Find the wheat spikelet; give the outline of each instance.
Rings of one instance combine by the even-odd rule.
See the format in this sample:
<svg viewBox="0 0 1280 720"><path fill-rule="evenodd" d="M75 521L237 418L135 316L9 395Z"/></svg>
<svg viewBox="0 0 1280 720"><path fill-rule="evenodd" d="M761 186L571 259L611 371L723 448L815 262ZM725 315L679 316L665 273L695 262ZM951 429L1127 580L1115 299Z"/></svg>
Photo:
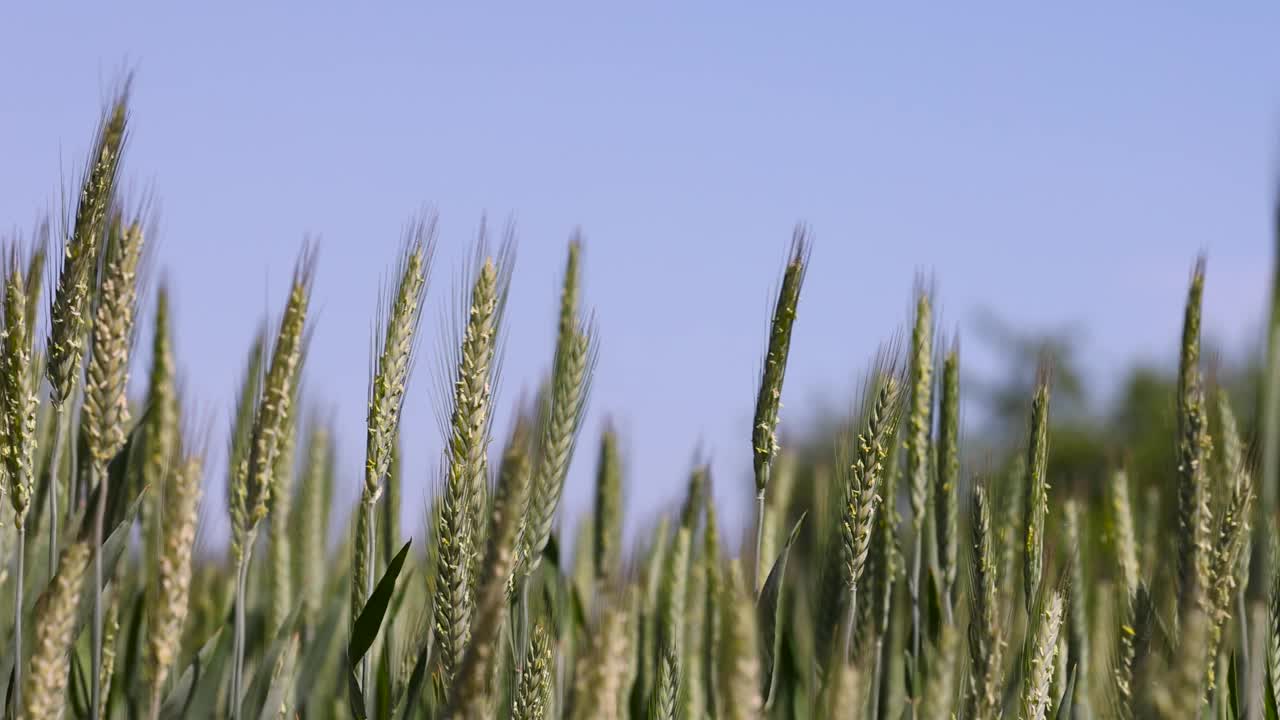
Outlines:
<svg viewBox="0 0 1280 720"><path fill-rule="evenodd" d="M117 652L117 637L119 633L120 620L119 615L120 591L118 587L113 593L105 613L101 666L98 675L104 713L110 715L110 696Z"/></svg>
<svg viewBox="0 0 1280 720"><path fill-rule="evenodd" d="M140 479L148 494L141 506L144 555L150 564L156 564L160 551L159 525L157 518L161 511L163 498L162 491L177 446L178 404L175 361L172 344L168 286L163 283L157 291L153 332L151 366L148 381L146 408L143 418L144 455Z"/></svg>
<svg viewBox="0 0 1280 720"><path fill-rule="evenodd" d="M602 585L615 578L620 570L622 533L622 471L616 431L607 424L601 436L596 475L593 535L593 560L597 584Z"/></svg>
<svg viewBox="0 0 1280 720"><path fill-rule="evenodd" d="M719 659L721 697L716 708L726 720L750 720L762 717L763 703L760 693L762 678L759 650L759 641L754 604L747 592L740 564L735 560L730 563L721 606L722 612L723 642Z"/></svg>
<svg viewBox="0 0 1280 720"><path fill-rule="evenodd" d="M652 720L677 720L679 707L678 700L681 690L682 682L680 662L678 653L674 648L666 647L663 652L659 668L658 678L650 704L649 713Z"/></svg>
<svg viewBox="0 0 1280 720"><path fill-rule="evenodd" d="M1112 534L1112 540L1116 553L1117 564L1125 594L1129 596L1136 592L1140 581L1139 563L1130 496L1128 475L1122 469L1112 474L1112 479L1108 486L1109 492L1109 516Z"/></svg>
<svg viewBox="0 0 1280 720"><path fill-rule="evenodd" d="M959 447L960 405L960 375L958 341L947 353L943 362L942 389L939 410L940 416L936 486L933 493L936 520L934 524L937 547L940 593L944 603L944 610L949 617L953 611L958 573L958 487L960 471Z"/></svg>
<svg viewBox="0 0 1280 720"><path fill-rule="evenodd" d="M482 567L485 573L477 591L477 609L474 625L475 629L462 660L450 697L458 710L455 716L465 718L482 718L492 715L490 701L497 657L501 646L498 641L507 615L506 587L515 563L520 521L528 499L530 480L529 457L529 429L524 421L517 421L504 451L494 498L490 533Z"/></svg>
<svg viewBox="0 0 1280 720"><path fill-rule="evenodd" d="M1145 586L1139 585L1132 593L1125 591L1120 599L1123 603L1116 639L1116 646L1111 672L1111 684L1114 694L1112 701L1113 714L1119 718L1131 719L1138 716L1138 684L1142 679L1142 668L1148 651L1154 620L1154 608Z"/></svg>
<svg viewBox="0 0 1280 720"><path fill-rule="evenodd" d="M867 679L859 666L849 662L841 662L828 676L823 699L824 717L830 718L849 717L857 717L858 710L867 706Z"/></svg>
<svg viewBox="0 0 1280 720"><path fill-rule="evenodd" d="M226 485L228 493L227 502L232 534L230 551L233 558L238 558L243 554L245 537L248 527L248 457L253 435L254 414L262 380L262 369L265 359L265 340L264 331L260 329L249 351L241 378L235 408L233 424L231 428Z"/></svg>
<svg viewBox="0 0 1280 720"><path fill-rule="evenodd" d="M24 318L29 332L34 339L39 313L39 307L42 296L44 275L50 241L50 224L48 218L44 217L37 227L34 238L34 243L24 274L25 284L25 295Z"/></svg>
<svg viewBox="0 0 1280 720"><path fill-rule="evenodd" d="M282 436L272 477L273 486L270 495L270 521L268 525L268 545L270 573L270 603L268 609L268 633L273 637L287 621L294 606L294 590L292 574L292 557L294 550L291 531L294 467L294 452L297 433L295 419L297 407L297 385L295 384L289 411L283 422Z"/></svg>
<svg viewBox="0 0 1280 720"><path fill-rule="evenodd" d="M527 665L518 672L511 716L513 720L540 720L553 717L552 698L553 687L552 668L552 644L544 626L539 622L534 627L531 637Z"/></svg>
<svg viewBox="0 0 1280 720"><path fill-rule="evenodd" d="M603 611L601 620L593 635L587 662L580 666L586 678L585 694L575 706L574 717L580 720L623 720L625 704L623 691L629 665L632 661L632 650L628 628L628 612L625 605L621 605Z"/></svg>
<svg viewBox="0 0 1280 720"><path fill-rule="evenodd" d="M1045 720L1051 703L1050 689L1054 674L1058 649L1058 638L1062 623L1064 608L1062 595L1056 589L1047 596L1033 623L1034 630L1024 663L1024 682L1019 716L1021 720Z"/></svg>
<svg viewBox="0 0 1280 720"><path fill-rule="evenodd" d="M724 586L717 514L714 501L706 505L703 539L703 552L705 596L703 601L705 605L704 614L705 619L703 644L704 651L702 672L708 715L715 717L718 711L719 687L718 660L721 646Z"/></svg>
<svg viewBox="0 0 1280 720"><path fill-rule="evenodd" d="M137 274L143 246L142 226L134 223L116 233L109 233L93 326L92 351L86 371L84 414L88 448L93 460L101 471L123 445L130 416L126 393L128 380L129 356L136 308Z"/></svg>
<svg viewBox="0 0 1280 720"><path fill-rule="evenodd" d="M61 554L57 571L38 601L35 613L35 628L34 643L23 693L23 718L59 718L66 703L66 687L68 679L67 656L71 648L81 588L86 572L90 555L90 546L86 540L69 545Z"/></svg>
<svg viewBox="0 0 1280 720"><path fill-rule="evenodd" d="M970 570L971 601L969 639L971 674L968 716L980 720L989 720L999 717L1001 700L1001 675L1003 664L1004 636L1001 625L998 587L1001 579L994 552L991 525L992 514L987 484L975 482L971 497L971 542L972 552Z"/></svg>
<svg viewBox="0 0 1280 720"><path fill-rule="evenodd" d="M952 717L956 694L956 675L960 641L959 635L955 626L944 622L938 631L937 640L930 649L930 659L921 696L920 717L946 720Z"/></svg>
<svg viewBox="0 0 1280 720"><path fill-rule="evenodd" d="M1087 535L1082 530L1084 523L1083 511L1079 500L1071 497L1063 505L1063 524L1065 551L1069 553L1068 564L1069 579L1066 622L1068 631L1062 637L1068 651L1060 654L1060 666L1064 684L1067 667L1075 669L1075 684L1073 693L1073 707L1079 708L1081 713L1089 714L1089 681L1092 673L1090 640L1088 631L1089 625L1086 597L1089 587L1086 583L1086 578L1083 554L1085 550L1084 539Z"/></svg>
<svg viewBox="0 0 1280 720"><path fill-rule="evenodd" d="M192 574L192 559L198 520L202 467L200 459L192 457L184 460L168 474L163 494L165 511L154 579L149 601L150 613L147 626L146 669L152 718L158 717L162 697L161 692L170 669L178 656L183 629L187 616Z"/></svg>

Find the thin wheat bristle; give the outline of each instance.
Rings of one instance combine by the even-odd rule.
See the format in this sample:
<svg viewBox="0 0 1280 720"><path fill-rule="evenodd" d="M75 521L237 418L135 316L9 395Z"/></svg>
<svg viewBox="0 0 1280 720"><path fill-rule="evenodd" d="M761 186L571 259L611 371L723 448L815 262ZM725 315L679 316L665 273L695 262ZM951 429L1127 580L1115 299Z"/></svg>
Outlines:
<svg viewBox="0 0 1280 720"><path fill-rule="evenodd" d="M25 303L24 316L29 335L34 339L39 317L39 307L42 297L45 267L47 262L47 255L51 240L50 223L48 217L44 217L38 225L34 235L34 241L24 274L26 299Z"/></svg>

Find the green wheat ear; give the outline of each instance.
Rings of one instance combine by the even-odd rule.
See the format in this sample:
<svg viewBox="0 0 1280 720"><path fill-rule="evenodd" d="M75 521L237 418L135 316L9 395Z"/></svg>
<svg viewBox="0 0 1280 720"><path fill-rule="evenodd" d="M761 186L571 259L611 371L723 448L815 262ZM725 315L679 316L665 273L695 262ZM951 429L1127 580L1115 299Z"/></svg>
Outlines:
<svg viewBox="0 0 1280 720"><path fill-rule="evenodd" d="M601 436L596 476L596 487L593 532L593 557L597 586L602 587L616 577L620 571L623 516L622 509L622 472L617 433L611 425L607 424Z"/></svg>
<svg viewBox="0 0 1280 720"><path fill-rule="evenodd" d="M26 298L22 273L16 252L12 252L6 263L7 272L4 282L4 313L3 342L0 351L0 389L2 396L4 439L3 460L7 478L9 500L15 515L17 526L25 523L31 501L33 453L34 449L37 401L31 375L31 341L25 321L25 308Z"/></svg>
<svg viewBox="0 0 1280 720"><path fill-rule="evenodd" d="M47 370L53 404L60 407L72 396L85 347L91 314L90 304L104 221L112 202L118 170L128 131L129 88L127 82L124 89L118 94L101 122L80 192L70 235L64 248L57 287L50 310L50 326L47 351Z"/></svg>
<svg viewBox="0 0 1280 720"><path fill-rule="evenodd" d="M270 359L261 388L261 394L254 417L247 456L245 529L251 533L267 515L278 456L285 441L292 404L307 341L306 319L314 274L314 255L308 250L304 250L295 268L289 294L270 355Z"/></svg>
<svg viewBox="0 0 1280 720"><path fill-rule="evenodd" d="M438 550L435 578L434 615L435 640L445 680L451 681L469 642L474 601L475 529L481 522L472 515L483 505L477 495L487 487L485 457L490 419L490 395L501 300L505 293L505 276L491 258L486 258L475 274L455 372L446 456L446 476L443 491L437 502L439 508L435 533Z"/></svg>
<svg viewBox="0 0 1280 720"><path fill-rule="evenodd" d="M451 701L457 709L457 717L478 719L492 716L494 710L492 706L497 666L502 646L499 641L507 619L508 601L506 589L515 565L520 522L527 504L530 489L529 424L522 418L517 420L504 451L494 495L491 524L484 559L480 566L484 575L479 581L476 606L475 630L468 645L450 694Z"/></svg>
<svg viewBox="0 0 1280 720"><path fill-rule="evenodd" d="M595 334L590 322L582 319L579 307L579 269L581 240L575 236L569 246L560 304L559 329L554 356L549 404L539 440L522 555L523 574L526 578L538 568L545 547L549 539L588 398L595 364Z"/></svg>
<svg viewBox="0 0 1280 720"><path fill-rule="evenodd" d="M1194 266L1185 309L1178 376L1177 404L1178 500L1178 596L1180 609L1185 612L1193 598L1203 598L1208 590L1210 561L1209 494L1206 468L1209 445L1204 397L1199 365L1201 312L1204 281L1204 261L1201 257Z"/></svg>
<svg viewBox="0 0 1280 720"><path fill-rule="evenodd" d="M735 559L730 562L721 602L722 618L722 646L719 653L719 685L721 696L717 704L724 717L733 720L749 720L763 716L763 701L760 691L763 682L755 607L745 582L739 561Z"/></svg>
<svg viewBox="0 0 1280 720"><path fill-rule="evenodd" d="M788 261L773 312L755 407L752 435L753 461L757 507L755 556L757 568L754 583L758 590L764 583L765 572L760 571L765 539L765 501L773 464L779 451L777 432L782 392L794 323L797 315L800 294L809 262L810 247L805 227L800 226L795 229Z"/></svg>
<svg viewBox="0 0 1280 720"><path fill-rule="evenodd" d="M1049 486L1047 476L1050 388L1048 368L1042 366L1032 402L1030 425L1030 439L1027 453L1024 509L1025 517L1023 537L1025 545L1023 571L1025 605L1029 617L1033 615L1044 569L1045 522L1048 511L1048 494Z"/></svg>
<svg viewBox="0 0 1280 720"><path fill-rule="evenodd" d="M513 720L542 720L553 717L553 645L544 625L539 623L533 627L528 654L528 664L518 672L511 716Z"/></svg>
<svg viewBox="0 0 1280 720"><path fill-rule="evenodd" d="M1003 660L1004 635L1000 618L1000 605L998 589L1001 579L994 551L991 523L992 515L988 486L983 481L974 481L970 504L971 559L970 572L971 604L969 634L969 648L971 665L968 716L980 720L991 720L999 717L1002 698L1001 680Z"/></svg>
<svg viewBox="0 0 1280 720"><path fill-rule="evenodd" d="M397 264L396 284L390 300L385 325L380 325L375 342L378 353L369 390L364 481L361 494L351 592L351 617L358 617L373 586L376 560L375 524L376 506L381 496L399 432L399 422L418 341L418 331L434 244L434 218L411 225L402 254Z"/></svg>
<svg viewBox="0 0 1280 720"><path fill-rule="evenodd" d="M1064 601L1060 592L1056 590L1050 592L1039 611L1033 614L1028 652L1024 660L1024 676L1020 718L1027 720L1045 720L1053 699L1050 693L1050 688L1054 675L1059 644L1058 639L1064 616Z"/></svg>
<svg viewBox="0 0 1280 720"><path fill-rule="evenodd" d="M957 340L947 352L943 361L942 386L939 413L938 467L935 474L936 484L933 494L936 522L934 522L941 596L944 610L949 618L953 613L957 592L959 534L958 525L958 488L960 472L959 431L960 419L960 373L959 344Z"/></svg>

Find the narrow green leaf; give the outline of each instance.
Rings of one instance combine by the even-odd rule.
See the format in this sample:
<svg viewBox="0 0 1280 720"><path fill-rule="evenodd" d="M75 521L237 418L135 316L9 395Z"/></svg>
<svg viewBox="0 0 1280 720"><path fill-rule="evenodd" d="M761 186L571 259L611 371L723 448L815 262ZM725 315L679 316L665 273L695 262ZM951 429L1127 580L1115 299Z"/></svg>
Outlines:
<svg viewBox="0 0 1280 720"><path fill-rule="evenodd" d="M396 581L403 565L412 541L407 541L391 561L385 573L379 581L360 614L353 624L352 635L348 646L346 658L350 707L354 715L360 720L367 718L367 703L354 671L375 640L395 590Z"/></svg>
<svg viewBox="0 0 1280 720"><path fill-rule="evenodd" d="M788 556L807 513L804 513L795 523L786 542L773 565L761 590L757 605L757 612L764 639L765 657L763 682L767 708L771 707L777 688L777 675L774 671L775 660L780 652L782 637L778 630L782 612L781 597Z"/></svg>
<svg viewBox="0 0 1280 720"><path fill-rule="evenodd" d="M1072 665L1070 669L1067 682L1062 696L1059 701L1055 715L1055 720L1069 720L1072 716L1072 709L1076 682L1077 670L1076 666Z"/></svg>
<svg viewBox="0 0 1280 720"><path fill-rule="evenodd" d="M174 684L161 707L160 717L164 720L207 717L212 715L222 683L224 670L233 645L233 633L229 631L231 619L229 614L226 626L218 630L209 638Z"/></svg>

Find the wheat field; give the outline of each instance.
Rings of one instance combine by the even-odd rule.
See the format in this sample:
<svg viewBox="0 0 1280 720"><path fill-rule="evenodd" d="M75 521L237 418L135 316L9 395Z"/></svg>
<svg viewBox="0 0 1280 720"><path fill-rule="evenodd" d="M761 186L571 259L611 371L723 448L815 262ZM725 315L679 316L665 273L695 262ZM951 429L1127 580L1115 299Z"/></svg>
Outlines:
<svg viewBox="0 0 1280 720"><path fill-rule="evenodd" d="M600 338L580 279L578 239L567 243L550 377L533 400L497 408L492 394L512 265L512 245L477 243L449 343L425 343L421 317L437 238L432 217L411 223L396 257L373 348L360 498L332 527L335 433L299 388L314 324L311 291L318 264L312 248L301 249L288 289L245 356L225 459L183 404L169 311L171 287L147 285L147 217L117 191L131 127L127 87L101 116L67 218L6 242L0 348L0 612L2 716L10 718L720 718L1276 718L1280 688L1280 566L1274 545L1280 444L1280 304L1274 306L1260 384L1243 407L1218 383L1201 351L1201 309L1207 266L1193 259L1185 303L1177 372L1167 398L1175 416L1158 441L1169 472L1132 478L1122 454L1105 470L1065 484L1053 460L1055 366L1047 354L1021 404L1021 440L980 466L962 448L961 344L939 336L933 290L917 281L910 322L867 363L858 409L827 437L783 446L779 425L793 325L803 321L802 296L813 244L802 228L795 232L770 319L749 439L754 483L732 488L754 512L740 551L720 533L709 466L693 469L685 493L632 544L623 543L626 479L616 431L582 437ZM411 373L423 365L442 367L442 479L422 521L425 539L412 542L400 526L402 483L424 483L401 470L399 421ZM230 541L222 558L195 554L209 467L226 464ZM594 467L594 498L575 538L558 536L566 473L574 460ZM142 303L155 307L151 347L134 343ZM129 397L129 373L146 371L145 397ZM494 438L495 416L507 414L511 431Z"/></svg>

